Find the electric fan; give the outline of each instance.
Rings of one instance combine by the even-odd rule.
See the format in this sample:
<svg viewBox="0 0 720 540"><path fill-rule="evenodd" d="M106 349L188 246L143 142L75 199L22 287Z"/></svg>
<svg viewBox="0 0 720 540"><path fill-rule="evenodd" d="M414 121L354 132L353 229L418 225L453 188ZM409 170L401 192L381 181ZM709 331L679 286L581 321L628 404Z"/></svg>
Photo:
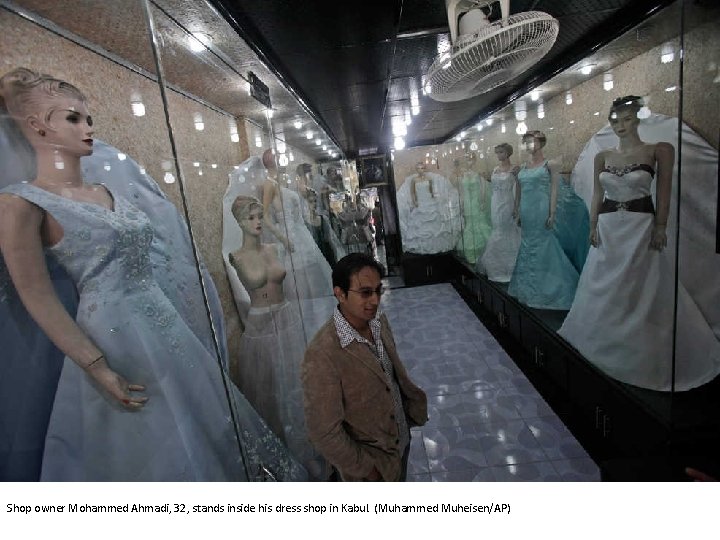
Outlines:
<svg viewBox="0 0 720 540"><path fill-rule="evenodd" d="M436 101L447 102L463 100L489 91L521 74L538 61L550 50L557 37L559 22L545 12L531 11L509 16L509 0L445 0L450 30L451 45L445 50L441 50L423 80L423 86L427 95ZM489 7L498 2L501 8L501 18L491 23L483 9Z"/></svg>

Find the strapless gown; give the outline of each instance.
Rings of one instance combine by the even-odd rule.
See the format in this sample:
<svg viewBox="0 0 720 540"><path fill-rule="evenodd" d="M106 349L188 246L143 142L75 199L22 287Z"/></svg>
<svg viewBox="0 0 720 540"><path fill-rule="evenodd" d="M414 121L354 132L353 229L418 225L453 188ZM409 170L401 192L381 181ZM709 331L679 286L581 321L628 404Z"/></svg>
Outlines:
<svg viewBox="0 0 720 540"><path fill-rule="evenodd" d="M209 352L203 336L198 336L157 282L151 253L154 231L146 214L115 192L113 210L60 197L30 184L15 184L3 190L26 199L51 214L63 226L64 238L46 251L71 277L79 293L76 322L107 357L110 366L129 381L145 384L149 403L140 411L129 411L115 404L72 360L65 358L48 427L40 479L52 481L213 481L254 480L266 477L265 469L281 480L304 480L307 476L242 395L226 378L217 358Z"/></svg>
<svg viewBox="0 0 720 540"><path fill-rule="evenodd" d="M617 380L646 389L668 391L672 389L673 316L675 277L669 258L649 247L655 217L651 213L618 210L599 214L597 227L599 247L591 247L579 282L576 298L559 333L592 363ZM698 308L683 286L679 283L678 296L675 390L689 390L712 380L720 370L720 344ZM635 165L620 169L606 168L599 177L607 199L623 202L650 196L654 171L649 165Z"/></svg>
<svg viewBox="0 0 720 540"><path fill-rule="evenodd" d="M538 167L530 169L522 168L518 175L521 188L520 214L521 222L521 242L508 293L530 307L541 309L568 310L572 304L578 280L578 272L565 254L553 230L545 227L549 212L550 190L550 173L546 163Z"/></svg>

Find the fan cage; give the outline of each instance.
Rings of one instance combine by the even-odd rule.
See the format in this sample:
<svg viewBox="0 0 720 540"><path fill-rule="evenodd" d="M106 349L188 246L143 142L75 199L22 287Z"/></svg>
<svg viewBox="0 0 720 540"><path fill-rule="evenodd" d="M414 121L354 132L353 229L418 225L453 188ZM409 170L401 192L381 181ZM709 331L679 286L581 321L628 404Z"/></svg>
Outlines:
<svg viewBox="0 0 720 540"><path fill-rule="evenodd" d="M433 63L424 84L429 85L428 94L434 99L447 101L467 98L492 89L515 77L549 52L557 37L559 28L558 21L548 14L541 12L527 12L511 16L505 20L497 21L473 34L461 36L449 51L438 56ZM498 77L498 73L505 73L506 77Z"/></svg>

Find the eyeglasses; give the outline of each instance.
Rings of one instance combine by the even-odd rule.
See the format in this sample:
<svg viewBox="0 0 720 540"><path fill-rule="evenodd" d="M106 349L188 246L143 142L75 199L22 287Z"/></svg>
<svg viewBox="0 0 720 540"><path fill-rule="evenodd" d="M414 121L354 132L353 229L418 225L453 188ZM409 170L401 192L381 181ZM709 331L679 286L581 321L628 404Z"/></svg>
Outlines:
<svg viewBox="0 0 720 540"><path fill-rule="evenodd" d="M369 299L373 294L377 294L380 298L384 293L385 291L382 285L375 289L366 288L360 289L347 289L350 291L358 293L363 299Z"/></svg>

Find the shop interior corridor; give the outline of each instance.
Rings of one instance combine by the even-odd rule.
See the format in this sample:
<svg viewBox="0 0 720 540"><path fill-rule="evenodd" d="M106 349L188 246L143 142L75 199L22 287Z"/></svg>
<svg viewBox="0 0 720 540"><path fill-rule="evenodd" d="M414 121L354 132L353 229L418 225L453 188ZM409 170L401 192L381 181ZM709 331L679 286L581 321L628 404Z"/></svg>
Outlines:
<svg viewBox="0 0 720 540"><path fill-rule="evenodd" d="M390 321L400 355L412 378L428 395L429 421L425 426L413 429L408 477L412 481L600 481L599 468L449 283L412 288L389 289L383 297L382 306Z"/></svg>

